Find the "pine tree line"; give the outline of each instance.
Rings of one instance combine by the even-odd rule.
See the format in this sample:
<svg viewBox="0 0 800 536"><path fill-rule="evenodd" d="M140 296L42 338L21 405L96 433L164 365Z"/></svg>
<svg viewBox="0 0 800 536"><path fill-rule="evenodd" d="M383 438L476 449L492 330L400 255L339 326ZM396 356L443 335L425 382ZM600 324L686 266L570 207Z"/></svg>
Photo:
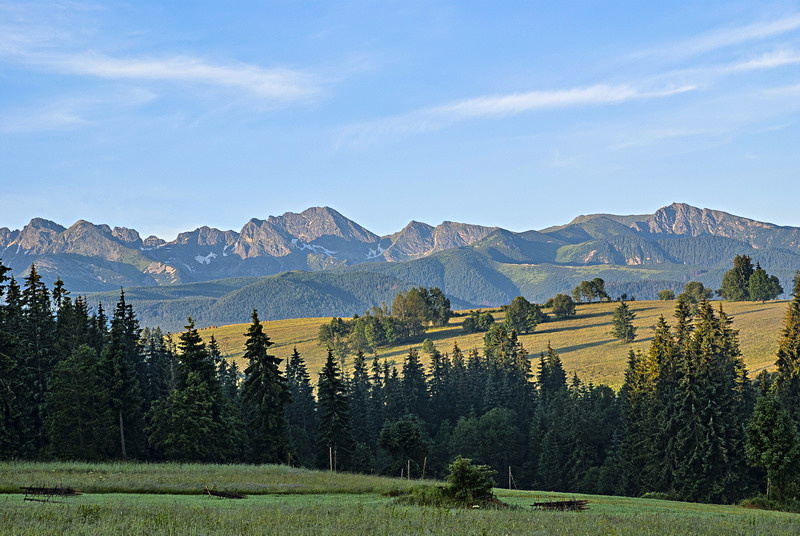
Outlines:
<svg viewBox="0 0 800 536"><path fill-rule="evenodd" d="M109 319L102 307L90 312L83 298L72 298L60 282L48 290L33 267L20 286L0 264L0 457L7 459L118 459L273 463L416 478L443 476L448 463L459 454L491 467L501 475L512 473L514 485L531 489L629 495L653 493L690 501L731 502L766 488L773 498L798 497L800 448L800 277L797 281L781 338L776 372L748 380L731 318L704 299L697 305L678 299L674 320L659 319L647 352L631 352L621 390L568 378L557 352L549 347L532 361L511 322L499 324L485 336L484 349L465 352L456 345L446 354L431 348L427 367L413 348L399 365L357 351L351 363L331 350L315 383L296 348L283 367L255 310L246 336L245 371L224 360L214 339L203 342L191 318L175 344L159 330L141 329L123 292ZM529 321L529 308L521 308L520 321Z"/></svg>

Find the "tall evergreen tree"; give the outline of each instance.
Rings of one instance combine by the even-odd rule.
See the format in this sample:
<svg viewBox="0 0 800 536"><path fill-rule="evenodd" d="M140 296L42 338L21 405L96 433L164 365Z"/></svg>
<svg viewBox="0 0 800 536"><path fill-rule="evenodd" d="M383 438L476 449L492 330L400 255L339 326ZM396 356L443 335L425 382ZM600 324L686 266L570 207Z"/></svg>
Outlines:
<svg viewBox="0 0 800 536"><path fill-rule="evenodd" d="M800 471L800 436L795 425L790 416L773 394L766 393L759 397L746 431L746 450L749 461L755 466L763 468L767 474L767 497L771 499L784 499L787 484L794 482Z"/></svg>
<svg viewBox="0 0 800 536"><path fill-rule="evenodd" d="M633 324L636 315L623 300L616 309L612 317L612 326L611 335L625 343L632 343L636 336L636 329Z"/></svg>
<svg viewBox="0 0 800 536"><path fill-rule="evenodd" d="M348 397L351 410L353 437L356 445L372 446L375 442L375 437L370 433L374 428L371 418L370 403L369 403L371 387L369 373L367 367L366 358L362 352L358 350L353 363L353 374L349 382Z"/></svg>
<svg viewBox="0 0 800 536"><path fill-rule="evenodd" d="M418 352L413 348L409 350L403 365L402 376L402 397L405 407L406 413L416 415L424 420L428 417L428 395L425 374L423 366L420 362Z"/></svg>
<svg viewBox="0 0 800 536"><path fill-rule="evenodd" d="M343 382L341 372L332 353L329 349L325 365L319 374L318 393L317 461L320 468L329 468L333 470L349 468L353 445L350 409L347 397L346 386Z"/></svg>
<svg viewBox="0 0 800 536"><path fill-rule="evenodd" d="M142 396L139 372L143 362L138 343L140 330L132 310L126 302L124 292L121 291L119 300L112 316L109 343L103 348L102 364L109 389L110 401L116 424L117 449L115 454L124 459L129 456L137 456L141 454L145 445L144 428L144 400Z"/></svg>
<svg viewBox="0 0 800 536"><path fill-rule="evenodd" d="M82 345L75 349L72 354L58 363L53 370L47 397L48 412L45 424L50 443L50 450L57 457L70 460L96 460L112 457L115 453L116 420L110 404L110 394L102 373L100 360L95 351L88 346Z"/></svg>
<svg viewBox="0 0 800 536"><path fill-rule="evenodd" d="M27 388L20 399L20 407L25 409L24 419L29 423L29 430L34 431L33 448L42 450L46 444L46 436L44 427L47 381L55 361L54 351L55 339L55 322L51 307L50 294L33 264L29 273L25 279L21 297L22 311L20 330L23 384Z"/></svg>
<svg viewBox="0 0 800 536"><path fill-rule="evenodd" d="M22 353L21 342L18 335L22 317L22 310L20 290L13 278L7 276L8 268L0 263L0 458L4 459L24 456L30 452L29 442L33 436L26 419L26 409L24 404L32 399L28 387L25 383L27 376L19 357Z"/></svg>
<svg viewBox="0 0 800 536"><path fill-rule="evenodd" d="M683 372L678 394L681 423L676 435L676 445L682 460L676 471L676 490L679 496L686 500L704 502L728 502L740 495L741 473L736 470L744 465L743 431L739 413L741 402L740 377L739 370L744 368L736 346L731 347L722 321L716 317L709 302L703 302L699 305L696 324L688 352L682 359Z"/></svg>
<svg viewBox="0 0 800 536"><path fill-rule="evenodd" d="M800 277L796 277L792 300L789 304L785 317L783 328L779 342L776 361L777 373L775 385L779 399L790 414L795 424L800 428Z"/></svg>
<svg viewBox="0 0 800 536"><path fill-rule="evenodd" d="M371 431L372 437L377 437L385 422L386 407L383 376L383 369L377 355L375 355L371 366L370 399L369 405L370 411L370 421L373 427Z"/></svg>
<svg viewBox="0 0 800 536"><path fill-rule="evenodd" d="M783 291L777 276L769 276L765 270L757 263L755 269L750 277L748 284L748 290L749 298L754 301L759 301L763 302L777 298Z"/></svg>
<svg viewBox="0 0 800 536"><path fill-rule="evenodd" d="M314 438L316 430L316 402L313 395L313 387L304 361L295 347L287 363L286 372L289 395L289 403L286 408L286 414L291 451L299 464L308 467L314 466Z"/></svg>
<svg viewBox="0 0 800 536"><path fill-rule="evenodd" d="M181 374L177 386L167 398L156 402L148 414L150 442L154 448L168 459L223 462L236 460L245 441L238 409L224 395L214 360L200 336L191 317L179 339ZM202 445L195 444L202 436Z"/></svg>
<svg viewBox="0 0 800 536"><path fill-rule="evenodd" d="M736 255L733 261L733 267L723 275L721 287L718 292L720 296L729 301L741 301L750 299L749 290L749 281L754 271L751 258L746 255Z"/></svg>
<svg viewBox="0 0 800 536"><path fill-rule="evenodd" d="M264 463L274 463L287 460L289 445L285 417L285 408L289 401L289 395L285 379L279 369L280 359L268 353L268 349L273 344L264 331L255 309L251 316L252 322L246 334L245 351L244 356L249 363L244 372L245 376L242 392L245 420L250 437L253 461Z"/></svg>

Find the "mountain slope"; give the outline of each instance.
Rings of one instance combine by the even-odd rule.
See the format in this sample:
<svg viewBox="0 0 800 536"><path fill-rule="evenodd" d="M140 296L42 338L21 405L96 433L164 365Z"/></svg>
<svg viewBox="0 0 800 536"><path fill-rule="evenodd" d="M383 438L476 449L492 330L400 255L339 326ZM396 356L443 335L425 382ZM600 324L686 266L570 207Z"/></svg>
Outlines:
<svg viewBox="0 0 800 536"><path fill-rule="evenodd" d="M20 230L0 229L0 258L20 277L35 262L49 284L60 276L73 292L81 293L150 286L176 287L180 300L149 290L147 320L175 326L189 313L208 323L238 320L256 300L208 296L191 283L221 280L250 281L290 271L303 271L322 274L273 279L240 295L269 298L272 318L320 314L351 314L390 299L374 274L389 278L397 288L418 285L441 287L454 304L464 306L499 305L520 294L540 302L558 292L569 292L581 279L604 277L612 294L652 298L663 288L678 290L689 280L698 280L715 289L735 254L747 254L781 279L785 289L790 288L792 275L800 268L800 228L777 226L713 210L675 203L648 215L621 216L608 214L581 215L566 225L517 233L498 228L445 221L437 226L413 221L397 233L380 237L328 207L313 207L302 212L249 220L239 232L204 226L181 234L170 243L152 235L143 241L136 230L78 221L68 228L38 217ZM365 290L366 294L351 293L357 288Z"/></svg>

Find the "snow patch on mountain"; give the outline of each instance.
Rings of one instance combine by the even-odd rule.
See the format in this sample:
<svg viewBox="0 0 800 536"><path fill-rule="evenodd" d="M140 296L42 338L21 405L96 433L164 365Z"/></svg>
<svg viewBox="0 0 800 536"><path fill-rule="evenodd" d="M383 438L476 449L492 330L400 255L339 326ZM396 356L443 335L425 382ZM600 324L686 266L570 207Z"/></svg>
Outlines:
<svg viewBox="0 0 800 536"><path fill-rule="evenodd" d="M380 257L385 251L379 244L376 249L370 249L366 257L367 259L371 259Z"/></svg>
<svg viewBox="0 0 800 536"><path fill-rule="evenodd" d="M310 250L315 253L321 252L332 257L335 257L336 252L329 250L323 246L317 245L307 244L303 242L296 238L292 238L291 242L294 246L301 250Z"/></svg>
<svg viewBox="0 0 800 536"><path fill-rule="evenodd" d="M213 259L217 257L216 253L211 252L206 256L195 256L195 259L198 263L203 264L210 264Z"/></svg>

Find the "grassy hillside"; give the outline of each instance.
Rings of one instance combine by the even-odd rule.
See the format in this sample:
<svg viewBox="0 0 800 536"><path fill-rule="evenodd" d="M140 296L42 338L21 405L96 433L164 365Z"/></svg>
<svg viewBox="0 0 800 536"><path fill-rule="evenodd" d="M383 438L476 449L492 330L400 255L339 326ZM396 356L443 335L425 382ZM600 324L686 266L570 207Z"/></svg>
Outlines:
<svg viewBox="0 0 800 536"><path fill-rule="evenodd" d="M575 372L583 379L617 386L621 384L629 350L646 349L652 337L652 327L662 314L671 322L675 302L649 301L630 302L631 309L636 313L637 341L630 345L621 344L610 336L610 325L615 303L599 303L578 306L578 317L559 321L555 319L540 325L535 333L521 336L521 340L533 359L550 344L560 353L568 374ZM739 330L742 353L751 375L774 364L778 338L787 304L784 300L762 304L747 302L731 303L721 302L725 311L733 316L735 329ZM330 318L304 318L266 322L266 332L276 344L274 350L278 356L286 359L295 345L308 363L313 379L322 365L327 352L316 341L318 327ZM426 334L440 351L449 352L456 341L464 351L474 348L481 350L483 334L465 334L461 327L463 317L453 318L448 326L431 330ZM224 353L235 358L242 356L246 324L235 324L204 329L201 333L204 338L215 335ZM378 357L401 363L409 348L422 346L418 343L381 349ZM495 317L502 321L503 313L496 313Z"/></svg>
<svg viewBox="0 0 800 536"><path fill-rule="evenodd" d="M800 533L800 515L754 510L738 507L607 496L568 494L570 498L589 499L589 510L578 513L533 511L532 502L565 498L565 494L531 491L496 490L499 499L517 508L503 510L431 508L401 505L391 496L405 489L434 483L294 469L284 466L137 464L2 463L0 471L0 517L0 535L31 536L43 534L84 535L110 534L187 535L226 534L431 534L454 535L471 534L602 535L721 535L788 536ZM47 504L24 501L18 485L68 485L84 490L84 495ZM217 499L200 494L204 486L249 493L246 500Z"/></svg>

